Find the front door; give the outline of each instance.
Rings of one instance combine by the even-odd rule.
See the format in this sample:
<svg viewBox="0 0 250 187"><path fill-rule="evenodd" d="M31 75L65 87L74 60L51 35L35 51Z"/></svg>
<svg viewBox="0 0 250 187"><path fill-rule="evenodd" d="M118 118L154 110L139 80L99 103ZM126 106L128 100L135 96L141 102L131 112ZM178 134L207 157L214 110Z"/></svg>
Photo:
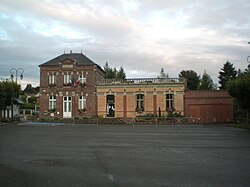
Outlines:
<svg viewBox="0 0 250 187"><path fill-rule="evenodd" d="M114 95L107 95L106 101L107 105L107 117L115 117L115 99Z"/></svg>
<svg viewBox="0 0 250 187"><path fill-rule="evenodd" d="M71 97L69 96L64 96L63 103L63 117L66 118L71 118L72 116L72 106Z"/></svg>

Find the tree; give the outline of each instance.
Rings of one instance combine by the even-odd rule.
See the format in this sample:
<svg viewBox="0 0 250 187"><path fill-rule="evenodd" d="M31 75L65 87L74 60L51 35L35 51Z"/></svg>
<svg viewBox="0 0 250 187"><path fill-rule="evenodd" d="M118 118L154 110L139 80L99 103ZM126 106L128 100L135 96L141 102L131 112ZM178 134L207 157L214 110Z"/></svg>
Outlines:
<svg viewBox="0 0 250 187"><path fill-rule="evenodd" d="M32 85L31 84L27 84L24 90L25 93L29 94L33 93Z"/></svg>
<svg viewBox="0 0 250 187"><path fill-rule="evenodd" d="M223 89L227 89L228 85L228 82L233 79L236 78L237 74L237 72L233 66L233 64L228 61L224 64L224 65L220 72L219 73L219 77L218 75L220 85L222 85L218 88L225 90Z"/></svg>
<svg viewBox="0 0 250 187"><path fill-rule="evenodd" d="M0 110L1 110L5 109L6 105L5 105L7 94L5 91L5 89L2 82L0 82Z"/></svg>
<svg viewBox="0 0 250 187"><path fill-rule="evenodd" d="M21 87L20 85L14 82L7 80L3 80L5 81L0 81L0 108L1 110L6 109L6 106L8 106L12 104L12 97L16 97L16 98L20 95Z"/></svg>
<svg viewBox="0 0 250 187"><path fill-rule="evenodd" d="M187 82L187 89L190 90L197 90L200 82L200 76L198 76L196 72L192 70L182 70L179 74L179 78L186 78Z"/></svg>
<svg viewBox="0 0 250 187"><path fill-rule="evenodd" d="M211 79L210 75L208 75L205 71L203 75L202 76L202 77L200 81L200 84L198 88L200 90L212 90L216 89L212 79Z"/></svg>
<svg viewBox="0 0 250 187"><path fill-rule="evenodd" d="M161 75L156 78L168 78L169 77L168 74L167 75L164 71L164 68L161 68L160 74Z"/></svg>
<svg viewBox="0 0 250 187"><path fill-rule="evenodd" d="M117 78L120 79L125 79L126 78L126 74L123 68L121 66L119 70L117 73Z"/></svg>
<svg viewBox="0 0 250 187"><path fill-rule="evenodd" d="M27 84L24 90L22 91L26 94L37 94L39 91L40 87L38 86L39 87L34 87L30 84Z"/></svg>
<svg viewBox="0 0 250 187"><path fill-rule="evenodd" d="M107 61L104 67L105 74L105 78L115 79L116 78L120 79L124 79L126 78L126 74L123 68L121 66L118 72L116 68L113 68L108 65L108 63Z"/></svg>
<svg viewBox="0 0 250 187"><path fill-rule="evenodd" d="M228 91L231 96L235 97L240 105L243 109L250 109L250 71L245 71L245 72L240 74L234 79L229 81L228 87Z"/></svg>
<svg viewBox="0 0 250 187"><path fill-rule="evenodd" d="M249 122L250 100L250 71L248 70L247 69L244 73L240 73L236 78L229 81L228 86L228 91L230 95L236 98L236 100L240 106L241 108L246 110L247 118L247 123Z"/></svg>

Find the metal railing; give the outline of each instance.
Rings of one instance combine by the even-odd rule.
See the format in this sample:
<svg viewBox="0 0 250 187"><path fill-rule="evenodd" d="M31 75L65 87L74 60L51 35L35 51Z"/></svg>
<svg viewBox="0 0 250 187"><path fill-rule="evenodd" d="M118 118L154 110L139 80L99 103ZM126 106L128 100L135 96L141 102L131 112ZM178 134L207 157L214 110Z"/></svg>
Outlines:
<svg viewBox="0 0 250 187"><path fill-rule="evenodd" d="M132 79L101 79L97 81L97 85L111 85L128 84L162 84L185 83L185 79L183 78L136 78Z"/></svg>

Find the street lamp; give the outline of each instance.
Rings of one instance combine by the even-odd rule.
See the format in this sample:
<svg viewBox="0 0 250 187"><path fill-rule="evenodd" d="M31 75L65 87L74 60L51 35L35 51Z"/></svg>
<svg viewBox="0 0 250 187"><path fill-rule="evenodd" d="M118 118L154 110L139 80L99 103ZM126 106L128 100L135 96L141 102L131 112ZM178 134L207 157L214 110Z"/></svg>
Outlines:
<svg viewBox="0 0 250 187"><path fill-rule="evenodd" d="M12 82L14 77L16 78L16 82L17 84L17 80L19 74L20 76L21 81L23 78L24 69L22 68L14 69L16 68L11 68L10 71Z"/></svg>
<svg viewBox="0 0 250 187"><path fill-rule="evenodd" d="M11 68L10 71L11 77L10 75L12 82L12 91L11 106L11 121L13 124L13 115L14 109L13 111L14 97L14 88L13 81L14 77L16 79L15 83L17 83L17 79L20 74L20 78L22 81L23 77L24 69L22 68L17 68L19 69L13 68Z"/></svg>
<svg viewBox="0 0 250 187"><path fill-rule="evenodd" d="M249 72L250 70L250 55L249 57L248 55L247 60L249 64L248 67ZM250 42L247 43L250 44Z"/></svg>

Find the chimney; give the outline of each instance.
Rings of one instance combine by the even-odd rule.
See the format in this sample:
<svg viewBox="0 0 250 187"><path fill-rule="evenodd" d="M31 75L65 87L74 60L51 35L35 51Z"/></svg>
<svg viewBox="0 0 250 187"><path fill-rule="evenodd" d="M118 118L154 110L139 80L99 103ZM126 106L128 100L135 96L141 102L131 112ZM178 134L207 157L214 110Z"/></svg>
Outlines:
<svg viewBox="0 0 250 187"><path fill-rule="evenodd" d="M70 54L72 54L72 50L70 50Z"/></svg>

